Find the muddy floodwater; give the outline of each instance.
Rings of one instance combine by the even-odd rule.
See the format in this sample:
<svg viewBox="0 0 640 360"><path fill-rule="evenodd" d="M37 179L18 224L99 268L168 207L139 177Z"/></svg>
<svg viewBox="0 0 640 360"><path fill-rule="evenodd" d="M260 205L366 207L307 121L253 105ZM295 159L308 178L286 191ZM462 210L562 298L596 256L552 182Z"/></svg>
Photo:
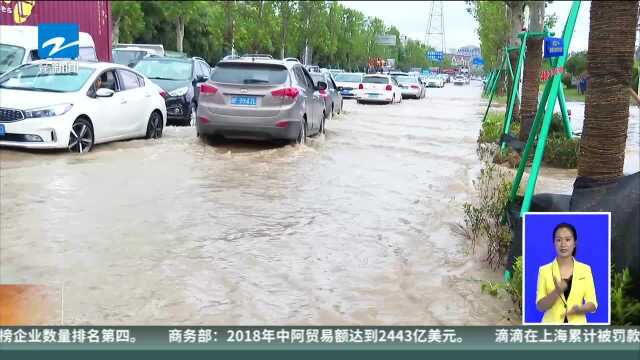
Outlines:
<svg viewBox="0 0 640 360"><path fill-rule="evenodd" d="M480 294L480 281L501 279L501 273L491 271L475 256L466 255L467 242L451 232L451 224L462 221L462 204L474 198L472 182L481 168L474 150L484 108L479 82L470 85L429 90L426 100L407 100L397 105L360 105L345 99L345 112L328 123L326 136L311 139L306 146L235 142L211 145L196 138L194 127L167 127L161 140L137 140L100 145L83 157L62 152L31 152L0 149L0 284L42 284L62 289L62 324L139 325L161 325L165 324L298 325L505 324L510 301ZM548 182L549 189L571 189L571 172L560 172L558 179Z"/></svg>

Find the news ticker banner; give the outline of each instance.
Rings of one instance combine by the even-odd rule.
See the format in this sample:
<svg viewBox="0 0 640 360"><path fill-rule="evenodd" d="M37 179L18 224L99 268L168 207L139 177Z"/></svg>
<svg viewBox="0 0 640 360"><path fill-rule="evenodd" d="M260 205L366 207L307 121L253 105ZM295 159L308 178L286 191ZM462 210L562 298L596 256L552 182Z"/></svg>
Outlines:
<svg viewBox="0 0 640 360"><path fill-rule="evenodd" d="M0 327L0 350L7 350L375 350L582 350L607 350L640 351L640 327L574 326L482 327L478 326L462 327L391 327L359 326L355 327L271 326L264 327L242 326L238 327L216 326L212 327L198 326L161 327L157 326L108 327L100 326L38 326L34 327Z"/></svg>

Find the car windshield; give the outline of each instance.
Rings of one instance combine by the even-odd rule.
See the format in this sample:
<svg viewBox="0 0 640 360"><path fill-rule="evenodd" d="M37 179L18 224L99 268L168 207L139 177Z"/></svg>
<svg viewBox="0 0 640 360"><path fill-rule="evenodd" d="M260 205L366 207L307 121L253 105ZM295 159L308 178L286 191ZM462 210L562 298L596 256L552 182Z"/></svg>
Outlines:
<svg viewBox="0 0 640 360"><path fill-rule="evenodd" d="M139 61L134 67L135 70L139 71L145 75L150 79L171 80L190 80L192 77L193 70L193 65L191 61L158 59L150 58L146 58Z"/></svg>
<svg viewBox="0 0 640 360"><path fill-rule="evenodd" d="M0 44L0 74L5 72L14 67L22 63L23 57L24 59L25 49L21 47L3 44Z"/></svg>
<svg viewBox="0 0 640 360"><path fill-rule="evenodd" d="M418 80L417 79L413 77L399 76L400 77L396 77L396 79L399 83L406 84L414 84L418 82Z"/></svg>
<svg viewBox="0 0 640 360"><path fill-rule="evenodd" d="M285 67L276 65L266 64L234 63L218 64L215 71L212 76L212 81L221 83L234 84L247 84L270 85L281 84L286 82L288 77L288 73Z"/></svg>
<svg viewBox="0 0 640 360"><path fill-rule="evenodd" d="M113 58L113 62L119 64L127 66L133 66L139 61L144 58L147 52L146 51L142 51L120 50L116 49L112 51Z"/></svg>
<svg viewBox="0 0 640 360"><path fill-rule="evenodd" d="M385 77L364 77L362 81L363 83L380 84L387 84L389 83L389 79Z"/></svg>
<svg viewBox="0 0 640 360"><path fill-rule="evenodd" d="M339 73L335 75L335 81L338 82L358 83L362 81L362 75L356 74Z"/></svg>
<svg viewBox="0 0 640 360"><path fill-rule="evenodd" d="M27 64L11 71L4 75L0 79L0 88L50 92L74 92L80 90L94 71L94 69L79 66L78 73L54 73L41 71L41 64Z"/></svg>

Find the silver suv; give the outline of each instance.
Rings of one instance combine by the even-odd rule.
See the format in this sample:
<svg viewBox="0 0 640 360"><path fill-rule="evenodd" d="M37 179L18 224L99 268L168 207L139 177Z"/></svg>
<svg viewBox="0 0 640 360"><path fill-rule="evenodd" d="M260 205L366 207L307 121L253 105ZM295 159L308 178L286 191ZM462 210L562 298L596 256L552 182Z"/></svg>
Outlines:
<svg viewBox="0 0 640 360"><path fill-rule="evenodd" d="M298 143L304 143L308 135L324 133L325 120L324 111L324 101L319 92L327 88L326 82L319 82L315 85L307 70L299 63L295 62L252 57L243 57L219 62L212 73L212 77L207 82L200 84L200 99L197 111L197 130L198 136L261 140L285 139Z"/></svg>

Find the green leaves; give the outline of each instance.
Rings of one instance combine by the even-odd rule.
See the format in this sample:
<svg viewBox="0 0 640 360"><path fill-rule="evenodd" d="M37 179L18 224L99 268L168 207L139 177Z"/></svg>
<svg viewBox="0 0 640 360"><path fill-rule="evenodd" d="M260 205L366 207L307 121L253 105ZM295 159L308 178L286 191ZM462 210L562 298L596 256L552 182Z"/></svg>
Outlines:
<svg viewBox="0 0 640 360"><path fill-rule="evenodd" d="M119 21L120 42L162 43L167 50L174 50L180 43L178 36L183 25L183 48L186 53L203 57L212 63L231 53L232 44L238 54L249 53L266 53L278 58L282 56L302 59L307 42L312 51L312 62L321 65L363 71L369 57L394 58L401 69L408 70L413 67L426 67L433 64L425 60L426 47L421 42L410 40L404 47L399 41L397 46L384 46L376 44L377 35L394 34L399 38L400 34L397 28L388 26L379 18L367 17L361 12L344 6L337 1L235 1L220 2L198 1L166 1L162 2L142 1L120 1L112 3L113 19Z"/></svg>

